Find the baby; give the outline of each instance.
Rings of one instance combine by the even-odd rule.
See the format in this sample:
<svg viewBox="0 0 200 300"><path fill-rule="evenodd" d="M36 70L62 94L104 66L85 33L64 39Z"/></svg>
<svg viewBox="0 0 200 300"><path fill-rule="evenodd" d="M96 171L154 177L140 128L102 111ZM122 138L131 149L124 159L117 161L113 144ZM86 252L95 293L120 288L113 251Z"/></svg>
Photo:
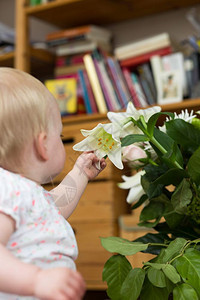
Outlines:
<svg viewBox="0 0 200 300"><path fill-rule="evenodd" d="M76 270L74 261L77 256L77 246L73 230L66 220L73 212L89 180L93 179L106 165L104 158L100 162L100 170L96 167L98 159L93 152L82 153L77 160L73 168L60 184L49 193L40 185L48 182L63 170L65 159L65 150L61 139L62 125L59 109L55 99L40 81L30 75L18 70L9 68L0 68L0 197L0 299L34 299L57 300L81 300L85 292L85 284L83 278ZM75 183L76 187L72 197L67 197L66 189L71 183Z"/></svg>

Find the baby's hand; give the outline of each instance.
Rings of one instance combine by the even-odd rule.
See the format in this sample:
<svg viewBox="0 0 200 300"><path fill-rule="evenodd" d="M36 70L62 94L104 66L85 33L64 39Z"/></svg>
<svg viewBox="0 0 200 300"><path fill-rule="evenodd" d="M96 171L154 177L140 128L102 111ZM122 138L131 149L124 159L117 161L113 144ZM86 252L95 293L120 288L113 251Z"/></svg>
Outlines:
<svg viewBox="0 0 200 300"><path fill-rule="evenodd" d="M34 288L35 292L34 296L42 300L80 300L83 298L85 291L85 283L81 275L76 271L66 268L56 268L52 269L47 269L38 271L35 282L35 286Z"/></svg>
<svg viewBox="0 0 200 300"><path fill-rule="evenodd" d="M104 158L103 157L100 161L97 157L93 152L83 152L78 158L75 164L80 170L81 172L82 170L87 177L89 181L93 179L106 167L106 163Z"/></svg>

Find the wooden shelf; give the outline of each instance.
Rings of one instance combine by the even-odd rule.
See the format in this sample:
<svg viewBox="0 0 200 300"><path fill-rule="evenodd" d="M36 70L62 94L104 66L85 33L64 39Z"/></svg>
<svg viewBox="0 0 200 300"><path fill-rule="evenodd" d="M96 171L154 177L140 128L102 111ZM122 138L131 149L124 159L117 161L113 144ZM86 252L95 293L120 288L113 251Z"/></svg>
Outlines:
<svg viewBox="0 0 200 300"><path fill-rule="evenodd" d="M184 7L199 4L199 0L175 0L171 1L167 0L144 0L140 1L126 0L56 0L46 4L34 6L28 6L24 9L27 16L32 16L60 27L65 28L87 24L105 25L126 20L140 17L152 14L159 13L173 9L183 8Z"/></svg>
<svg viewBox="0 0 200 300"><path fill-rule="evenodd" d="M15 52L14 54L14 52L10 52L5 54L0 55L0 66L3 67L13 67L14 63Z"/></svg>
<svg viewBox="0 0 200 300"><path fill-rule="evenodd" d="M189 99L182 101L183 102L168 104L164 105L160 105L162 109L162 111L171 112L175 112L180 113L181 110L188 109L188 111L194 110L194 112L198 110L199 110L200 104L200 99ZM62 117L63 124L72 123L76 123L92 121L96 121L97 124L101 122L102 121L105 123L106 114L93 114L89 115L87 114L84 114L80 115L66 116Z"/></svg>

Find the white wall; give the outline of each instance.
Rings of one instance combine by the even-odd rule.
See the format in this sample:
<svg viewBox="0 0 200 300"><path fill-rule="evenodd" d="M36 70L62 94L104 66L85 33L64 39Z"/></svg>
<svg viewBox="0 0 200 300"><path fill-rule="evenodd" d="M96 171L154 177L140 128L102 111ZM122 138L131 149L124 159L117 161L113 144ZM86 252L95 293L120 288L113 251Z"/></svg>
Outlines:
<svg viewBox="0 0 200 300"><path fill-rule="evenodd" d="M186 13L188 12L190 8L184 8L182 9L176 10L158 14L145 17L139 19L131 20L112 25L108 27L115 33L115 45L125 44L132 40L136 40L149 36L163 32L168 32L173 40L179 41L192 34L196 33L194 29L186 17Z"/></svg>
<svg viewBox="0 0 200 300"><path fill-rule="evenodd" d="M117 46L128 42L134 40L140 39L144 37L167 31L170 33L171 38L179 41L188 36L196 32L186 18L186 14L189 8L185 8L177 10L159 14L119 23L107 26L109 28L113 31L115 39L115 43ZM0 21L10 26L15 27L15 0L0 0ZM44 40L47 33L57 29L55 27L37 20L31 20L31 38L35 40Z"/></svg>
<svg viewBox="0 0 200 300"><path fill-rule="evenodd" d="M30 24L30 36L32 40L40 41L45 40L45 37L47 33L57 30L57 28L56 27L41 21L32 18ZM0 0L0 22L1 22L13 28L15 27L15 0Z"/></svg>

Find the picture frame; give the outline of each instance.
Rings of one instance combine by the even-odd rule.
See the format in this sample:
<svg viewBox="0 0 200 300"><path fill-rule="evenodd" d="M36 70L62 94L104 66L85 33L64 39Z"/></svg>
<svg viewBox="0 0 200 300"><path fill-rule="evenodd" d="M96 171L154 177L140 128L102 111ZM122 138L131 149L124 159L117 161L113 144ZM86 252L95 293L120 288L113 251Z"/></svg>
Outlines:
<svg viewBox="0 0 200 300"><path fill-rule="evenodd" d="M172 103L181 102L183 98L183 94L181 81L181 77L179 72L174 70L170 71L164 71L161 73L159 86L158 87L158 101L157 99L158 104L168 104Z"/></svg>

